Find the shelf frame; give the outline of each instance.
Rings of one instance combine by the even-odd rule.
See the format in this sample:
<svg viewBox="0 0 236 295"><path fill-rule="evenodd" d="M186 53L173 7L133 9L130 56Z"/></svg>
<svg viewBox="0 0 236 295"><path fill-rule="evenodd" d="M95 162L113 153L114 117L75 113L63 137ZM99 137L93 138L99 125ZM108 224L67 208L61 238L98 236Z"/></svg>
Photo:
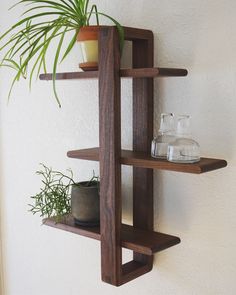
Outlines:
<svg viewBox="0 0 236 295"><path fill-rule="evenodd" d="M120 66L120 62L119 39L117 31L114 27L105 27L101 29L99 36L99 123L100 161L100 217L101 239L101 258L102 280L107 283L117 286L121 285L122 277L122 261L121 232L121 166L119 159L121 155L121 100L120 95L121 89L119 72Z"/></svg>
<svg viewBox="0 0 236 295"><path fill-rule="evenodd" d="M153 111L154 106L153 99L153 77L185 76L189 73L185 69L153 68L154 45L152 31L125 27L125 40L132 41L132 69L120 69L120 61L119 38L116 27L104 26L100 28L98 44L99 50L99 71L68 73L57 73L56 80L98 78L99 90L99 148L88 149L68 152L68 157L96 161L100 162L100 228L85 228L74 225L73 221L57 223L52 219L45 219L44 224L68 231L101 241L101 272L103 281L115 286L120 286L152 270L153 264L153 254L157 252L180 243L180 238L159 233L153 231L153 169L159 169L197 174L225 167L228 163L224 160L202 158L200 162L195 164L176 164L160 160L156 160L150 157L150 146L153 135ZM133 151L121 150L121 77L133 78ZM133 226L123 225L122 220L121 173L121 164L133 166ZM133 260L122 266L122 246L133 251ZM52 80L52 74L43 74L39 76L41 80Z"/></svg>
<svg viewBox="0 0 236 295"><path fill-rule="evenodd" d="M149 152L150 144L152 140L153 134L154 94L154 83L153 78L140 77L138 78L133 78L133 148L134 152ZM144 168L133 167L133 223L134 227L145 230L153 231L153 170ZM146 32L146 39L137 39L133 40L132 53L132 64L134 69L139 68L152 68L154 64L154 38L152 32ZM149 256L134 252L133 255L133 260L146 266L144 273L151 271L153 267L153 256Z"/></svg>
<svg viewBox="0 0 236 295"><path fill-rule="evenodd" d="M102 280L107 283L118 286L150 271L153 266L153 257L147 255L134 252L132 261L122 266L121 223L122 216L121 179L121 87L119 39L116 27L105 27L100 30L99 39L99 133L100 151L99 155L100 165L100 204L101 258ZM153 78L139 78L133 79L133 144L136 151L147 151L150 145L153 129ZM133 226L140 229L153 231L153 171L149 169L138 168L134 167L133 188ZM142 30L138 32L146 38L138 39L135 29L129 32L129 37L133 42L133 68L148 67L153 68L153 34L149 31Z"/></svg>
<svg viewBox="0 0 236 295"><path fill-rule="evenodd" d="M99 140L100 150L99 154L100 168L100 220L101 242L101 262L102 280L115 286L119 286L148 272L153 268L153 256L138 253L134 252L132 261L122 266L122 249L121 232L122 210L121 185L121 91L120 62L119 39L116 27L104 27L100 30L99 39L99 74L98 78L99 82ZM147 151L150 145L153 129L153 78L139 78L133 78L133 144L136 151ZM134 167L133 190L133 227L139 229L153 231L153 171L149 169L138 168ZM133 44L133 68L153 68L153 35L151 31L126 29L126 39L132 40Z"/></svg>

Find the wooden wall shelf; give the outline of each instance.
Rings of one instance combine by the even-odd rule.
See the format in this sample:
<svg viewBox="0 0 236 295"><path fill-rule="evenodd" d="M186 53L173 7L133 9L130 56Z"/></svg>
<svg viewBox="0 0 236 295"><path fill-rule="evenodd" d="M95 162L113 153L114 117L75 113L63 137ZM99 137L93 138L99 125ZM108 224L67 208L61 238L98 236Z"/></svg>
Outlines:
<svg viewBox="0 0 236 295"><path fill-rule="evenodd" d="M139 152L135 152L128 150L122 150L121 154L120 163L124 165L128 165L136 167L145 168L164 170L189 173L199 174L211 171L222 168L227 166L227 162L225 160L217 159L205 158L201 158L200 162L192 164L174 163L169 162L166 160L155 159L150 156L150 153ZM70 151L67 153L68 157L73 158L95 161L99 161L99 148L92 148L88 149Z"/></svg>
<svg viewBox="0 0 236 295"><path fill-rule="evenodd" d="M120 72L120 77L125 78L145 78L166 77L182 77L187 76L188 73L186 69L170 68L141 68L137 69L121 69ZM64 80L81 79L85 79L98 78L99 76L99 72L97 71L91 71L87 72L77 72L57 73L56 76L56 80ZM52 80L52 74L48 73L50 74L41 74L40 76L40 80Z"/></svg>
<svg viewBox="0 0 236 295"><path fill-rule="evenodd" d="M148 255L152 255L158 252L180 243L180 239L177 237L157 232L152 231L148 231L137 229L130 225L122 224L121 231L121 243L122 247L129 249L138 253ZM46 219L42 222L46 225L56 228L74 233L83 236L91 238L97 240L101 240L100 229L99 227L85 227L79 226L74 224L74 220L70 215L62 221L56 223L55 218Z"/></svg>
<svg viewBox="0 0 236 295"><path fill-rule="evenodd" d="M102 280L115 286L119 286L151 271L153 266L153 254L180 243L180 238L173 236L153 231L153 169L158 169L199 174L224 167L228 164L223 160L202 158L200 162L195 164L175 164L150 158L150 148L153 135L153 108L154 104L153 97L153 83L155 77L182 77L188 74L187 69L155 68L153 64L154 48L152 31L125 27L125 40L132 41L132 69L120 69L119 39L116 27L107 27L100 28L99 37L99 61L98 65L99 71L87 72L59 73L55 76L57 80L63 80L97 78L99 86L99 148L94 148L68 152L69 157L100 162L100 227L90 228L75 226L73 219L69 216L62 222L56 223L54 219L45 219L43 224L101 241L101 264ZM133 151L121 150L121 78L133 78ZM121 164L133 166L133 226L122 224L121 168ZM133 260L122 266L122 247L133 250ZM41 80L52 80L52 74L43 74L39 76Z"/></svg>

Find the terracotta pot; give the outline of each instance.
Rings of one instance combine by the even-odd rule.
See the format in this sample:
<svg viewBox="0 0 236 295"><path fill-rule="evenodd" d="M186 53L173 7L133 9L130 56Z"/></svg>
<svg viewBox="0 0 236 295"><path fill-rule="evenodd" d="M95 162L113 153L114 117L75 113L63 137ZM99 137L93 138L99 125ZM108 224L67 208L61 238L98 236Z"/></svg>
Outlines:
<svg viewBox="0 0 236 295"><path fill-rule="evenodd" d="M98 40L99 26L86 26L81 28L77 36L77 40L80 44L83 58L83 63L79 63L79 67L85 71L89 71L98 70Z"/></svg>
<svg viewBox="0 0 236 295"><path fill-rule="evenodd" d="M88 182L81 182L76 185L72 185L71 198L71 205L72 215L74 218L76 224L83 226L95 226L99 225L100 219L100 204L99 189L99 185L97 182L93 182L87 187Z"/></svg>

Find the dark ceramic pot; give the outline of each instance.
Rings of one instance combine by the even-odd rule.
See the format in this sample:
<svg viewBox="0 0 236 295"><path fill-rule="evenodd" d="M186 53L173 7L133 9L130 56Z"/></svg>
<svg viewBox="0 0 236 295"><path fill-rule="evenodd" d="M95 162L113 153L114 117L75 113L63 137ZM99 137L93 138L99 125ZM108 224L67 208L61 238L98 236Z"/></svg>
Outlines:
<svg viewBox="0 0 236 295"><path fill-rule="evenodd" d="M99 187L99 183L95 182L91 182L88 187L88 182L81 182L76 185L72 185L71 198L71 203L72 215L74 218L76 224L83 226L95 226L99 225L100 219L100 208Z"/></svg>

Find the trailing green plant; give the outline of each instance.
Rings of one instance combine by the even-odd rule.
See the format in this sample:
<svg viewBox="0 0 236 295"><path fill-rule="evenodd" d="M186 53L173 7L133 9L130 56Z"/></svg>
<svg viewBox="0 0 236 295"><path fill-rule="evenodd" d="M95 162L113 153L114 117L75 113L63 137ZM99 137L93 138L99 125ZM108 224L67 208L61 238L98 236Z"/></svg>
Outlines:
<svg viewBox="0 0 236 295"><path fill-rule="evenodd" d="M45 217L47 218L55 216L58 221L66 215L71 213L71 186L74 185L81 186L73 180L73 173L71 169L68 170L68 175L58 171L55 171L41 163L42 169L35 172L41 177L42 186L39 193L31 197L33 204L28 204L31 208L30 211L34 214L40 214L41 217ZM93 172L93 177L89 180L85 186L89 186L95 183L99 184L99 179Z"/></svg>
<svg viewBox="0 0 236 295"><path fill-rule="evenodd" d="M53 88L54 94L59 106L61 106L56 89L56 72L59 62L64 61L76 43L76 37L81 27L89 26L93 18L98 26L100 15L109 19L117 26L121 42L121 47L123 47L124 37L124 32L122 26L113 18L106 14L99 12L96 5L90 4L90 0L49 0L21 0L9 9L24 4L26 8L21 19L3 34L0 37L0 41L4 42L0 47L0 51L4 51L4 55L0 62L0 66L7 67L15 70L16 74L13 79L9 93L9 98L14 84L22 77L26 79L29 71L29 85L31 86L33 77L38 78L41 70L47 73L47 67L46 56L50 45L55 38L58 41L53 63L52 74L53 72ZM63 53L62 49L65 39L65 37L68 33L72 33L71 40Z"/></svg>

